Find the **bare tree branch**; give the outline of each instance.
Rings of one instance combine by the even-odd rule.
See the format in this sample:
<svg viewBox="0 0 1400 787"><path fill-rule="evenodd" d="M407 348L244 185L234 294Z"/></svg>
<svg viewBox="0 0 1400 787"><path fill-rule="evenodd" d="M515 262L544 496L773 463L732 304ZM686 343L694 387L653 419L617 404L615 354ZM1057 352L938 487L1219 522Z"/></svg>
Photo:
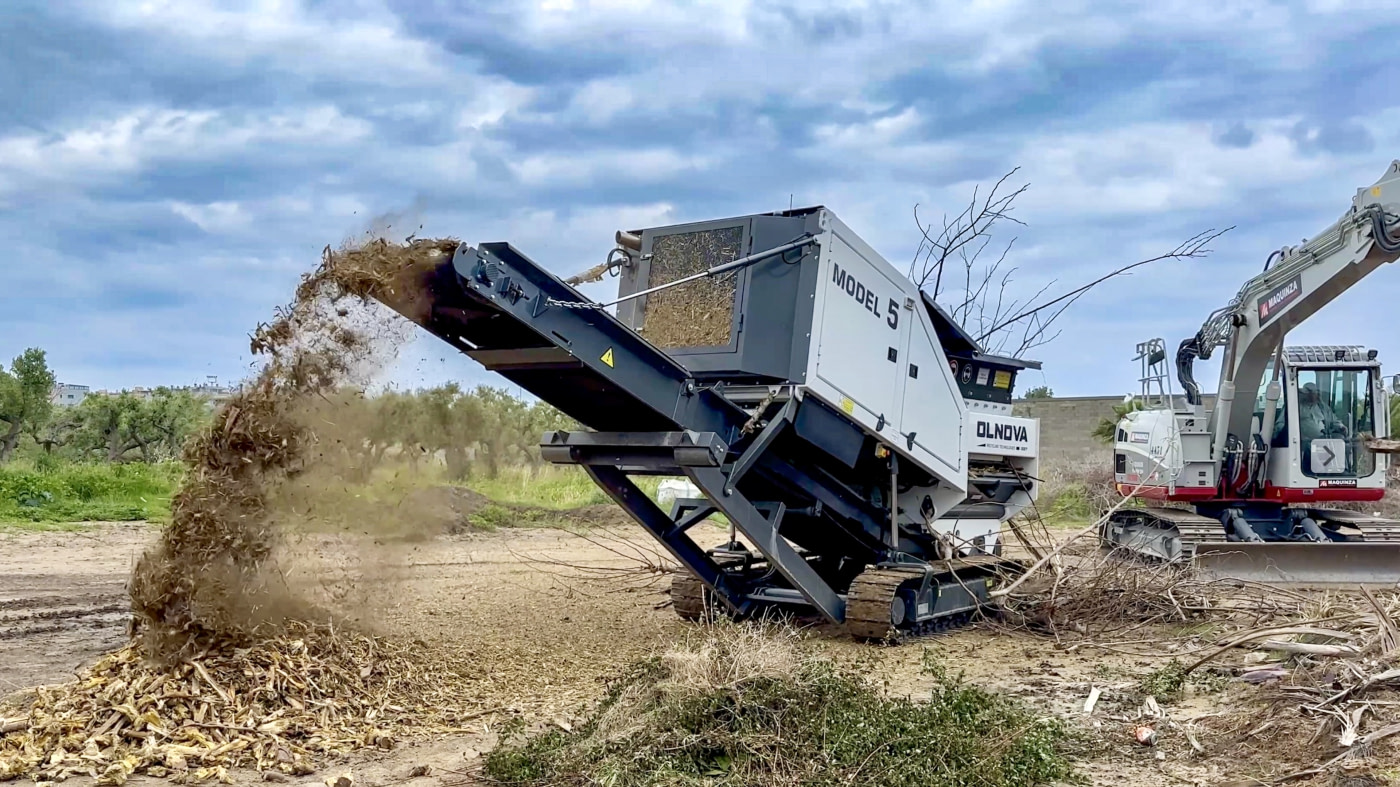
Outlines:
<svg viewBox="0 0 1400 787"><path fill-rule="evenodd" d="M1041 322L1041 333L1047 328L1071 305L1095 286L1118 276L1125 275L1137 268L1151 263L1169 259L1197 258L1208 255L1210 251L1208 244L1234 228L1230 227L1223 230L1208 230L1197 234L1169 252L1121 267L1045 303L1037 305L997 324L977 338L979 343L998 331L1058 304L1064 304Z"/></svg>
<svg viewBox="0 0 1400 787"><path fill-rule="evenodd" d="M922 237L910 267L909 275L921 289L928 289L929 281L934 282L929 294L936 299L941 293L943 275L948 260L963 252L967 246L981 238L989 239L991 227L1002 220L1024 225L1021 221L1010 215L1016 198L1028 188L1028 183L1009 193L1001 193L1006 183L1020 168L1016 168L1007 173L996 182L985 197L980 197L980 187L975 187L970 203L951 219L945 214L940 230L932 222L926 223L919 217L917 204L914 210L915 220ZM984 240L982 246L974 253L960 257L966 265L974 262L986 244Z"/></svg>
<svg viewBox="0 0 1400 787"><path fill-rule="evenodd" d="M975 186L970 200L955 216L944 215L940 222L924 221L916 204L913 213L921 237L909 269L909 278L945 310L952 319L968 329L985 351L1000 354L1014 346L1014 358L1052 341L1061 334L1055 322L1086 293L1102 283L1153 262L1202 257L1210 253L1209 244L1232 228L1199 233L1169 252L1122 266L1084 285L1043 301L1059 279L1044 284L1028 300L1014 295L1014 283L1021 266L1005 266L1018 238L1011 237L994 261L985 262L982 255L994 242L995 227L1003 221L1025 226L1013 213L1016 199L1030 187L1027 183L1011 190L1007 182L1020 170L1016 167L999 178L988 191Z"/></svg>

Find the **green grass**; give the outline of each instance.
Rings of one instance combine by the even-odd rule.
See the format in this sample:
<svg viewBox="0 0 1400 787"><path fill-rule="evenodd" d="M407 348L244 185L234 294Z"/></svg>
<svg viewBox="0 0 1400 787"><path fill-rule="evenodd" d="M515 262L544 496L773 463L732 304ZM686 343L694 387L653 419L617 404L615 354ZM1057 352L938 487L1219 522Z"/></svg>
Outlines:
<svg viewBox="0 0 1400 787"><path fill-rule="evenodd" d="M170 514L170 499L178 485L182 469L177 463L147 464L76 464L63 462L38 461L12 463L0 468L0 523L31 529L66 529L54 526L91 521L167 520Z"/></svg>
<svg viewBox="0 0 1400 787"><path fill-rule="evenodd" d="M469 516L470 524L477 530L491 531L504 527L557 527L572 524L555 514L596 505L612 505L613 501L579 467L547 465L525 466L505 468L493 478L478 475L462 484L494 502ZM633 479L644 493L655 497L660 480L651 476Z"/></svg>
<svg viewBox="0 0 1400 787"><path fill-rule="evenodd" d="M700 646L637 663L611 686L605 698L584 723L567 732L556 727L528 738L508 728L505 742L486 757L486 775L498 784L526 785L601 784L613 787L657 787L675 785L738 787L750 785L847 787L852 784L897 787L951 787L969 784L1006 787L1059 783L1073 776L1068 754L1074 738L1064 722L1040 717L1013 700L967 684L934 661L925 663L933 688L920 699L891 697L860 675L814 656L790 655L754 636L730 636L721 631Z"/></svg>
<svg viewBox="0 0 1400 787"><path fill-rule="evenodd" d="M1173 658L1169 663L1142 678L1136 687L1141 695L1155 697L1159 702L1170 703L1178 701L1183 697L1188 684L1192 685L1196 690L1207 693L1216 693L1223 690L1228 683L1228 678L1221 674L1207 670L1187 674L1184 665Z"/></svg>
<svg viewBox="0 0 1400 787"><path fill-rule="evenodd" d="M364 516L366 502L392 508L418 490L454 484L469 488L500 504L488 506L472 515L472 525L484 530L513 526L552 526L559 521L547 512L571 510L594 505L611 505L611 501L579 467L546 465L506 467L492 479L480 469L465 481L452 482L441 465L386 462L361 477L350 479L332 468L307 473L279 489L276 504L288 510L310 512L332 524ZM75 523L98 521L169 521L171 498L178 486L183 469L178 463L144 464L80 464L39 459L17 461L0 467L0 527L35 529L72 529ZM655 496L660 479L647 477L635 480L645 493Z"/></svg>
<svg viewBox="0 0 1400 787"><path fill-rule="evenodd" d="M570 466L540 465L503 468L494 479L481 475L468 479L464 485L498 502L510 505L529 506L559 510L575 509L591 505L610 504L611 500L588 476L581 468ZM644 492L654 497L660 480L653 476L633 479Z"/></svg>

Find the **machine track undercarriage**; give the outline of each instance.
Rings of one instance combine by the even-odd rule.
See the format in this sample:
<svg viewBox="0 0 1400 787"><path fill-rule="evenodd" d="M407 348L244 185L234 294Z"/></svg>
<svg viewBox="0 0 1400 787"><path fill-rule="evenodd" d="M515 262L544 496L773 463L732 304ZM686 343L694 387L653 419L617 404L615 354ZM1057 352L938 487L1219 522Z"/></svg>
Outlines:
<svg viewBox="0 0 1400 787"><path fill-rule="evenodd" d="M855 576L845 594L845 631L855 639L887 642L950 631L971 622L976 614L988 614L995 610L988 595L996 576L1021 568L1018 564L998 558L982 561L958 561L956 565L932 572L913 566L872 567ZM734 616L697 577L687 573L677 573L672 577L670 593L673 609L683 620L698 622Z"/></svg>
<svg viewBox="0 0 1400 787"><path fill-rule="evenodd" d="M1216 518L1180 508L1126 508L1114 513L1105 523L1099 538L1105 547L1155 561L1189 564L1204 577L1307 585L1364 584L1390 584L1396 580L1400 550L1400 522L1344 509L1270 509L1261 523L1255 510L1257 530L1266 530L1262 523L1289 522L1287 537L1249 540L1225 525L1226 513ZM1318 541L1290 523L1299 514L1316 524L1325 540ZM1239 516L1240 507L1225 510Z"/></svg>

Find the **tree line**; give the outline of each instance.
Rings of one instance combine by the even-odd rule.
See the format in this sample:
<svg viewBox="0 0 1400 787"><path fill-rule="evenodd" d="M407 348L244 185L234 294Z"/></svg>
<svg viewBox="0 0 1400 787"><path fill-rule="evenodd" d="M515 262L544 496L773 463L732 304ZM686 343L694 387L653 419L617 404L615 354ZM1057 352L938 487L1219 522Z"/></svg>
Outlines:
<svg viewBox="0 0 1400 787"><path fill-rule="evenodd" d="M366 473L386 461L402 461L414 467L426 462L442 464L452 480L463 480L477 473L494 478L503 468L539 462L539 438L547 431L577 429L579 425L543 401L527 402L502 389L482 385L470 390L451 383L413 391L388 391L371 395L347 390L313 403L313 411L305 420L320 444L322 461L338 454L337 464Z"/></svg>
<svg viewBox="0 0 1400 787"><path fill-rule="evenodd" d="M346 467L368 471L388 458L415 464L434 462L444 465L452 478L461 480L477 472L493 477L504 467L537 462L540 435L549 430L578 428L577 424L544 402L527 402L502 389L485 386L467 390L454 383L415 391L388 391L372 395L349 389L309 403L303 420L320 442L323 456L336 455ZM72 407L58 407L51 401L56 382L42 349L31 348L15 358L7 368L0 364L0 464L24 453L74 461L125 462L156 462L178 458L187 438L210 423L214 410L209 401L183 389L160 387L141 397L130 392L90 395Z"/></svg>
<svg viewBox="0 0 1400 787"><path fill-rule="evenodd" d="M11 460L24 448L47 455L77 460L97 460L116 463L131 461L153 462L177 457L185 439L208 419L208 403L187 391L161 386L143 397L126 391L115 395L92 395L72 407L56 407L52 399L56 380L42 349L29 348L13 360L7 369L0 364L0 464Z"/></svg>

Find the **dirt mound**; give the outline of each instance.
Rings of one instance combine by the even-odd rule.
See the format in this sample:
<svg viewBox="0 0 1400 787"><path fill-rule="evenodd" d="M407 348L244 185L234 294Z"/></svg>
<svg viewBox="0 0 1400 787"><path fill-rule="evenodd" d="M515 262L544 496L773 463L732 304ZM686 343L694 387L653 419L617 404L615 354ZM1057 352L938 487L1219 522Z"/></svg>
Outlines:
<svg viewBox="0 0 1400 787"><path fill-rule="evenodd" d="M455 486L441 486L416 491L406 496L400 505L411 510L435 530L440 526L440 532L454 534L473 530L472 517L492 504L488 497L467 488Z"/></svg>
<svg viewBox="0 0 1400 787"><path fill-rule="evenodd" d="M319 617L285 597L271 569L278 532L270 525L266 503L272 487L303 469L316 437L298 416L307 403L366 377L396 348L381 343L388 330L383 316L376 317L367 302L370 297L410 309L421 308L419 279L458 246L453 239L394 245L379 240L333 253L328 247L317 270L302 279L293 303L279 310L273 323L258 326L251 339L251 351L269 358L261 373L218 413L213 425L189 445L184 456L190 471L172 506L172 522L163 533L159 547L144 555L135 569L130 586L133 612L151 653L170 657L227 641L239 643L287 618Z"/></svg>
<svg viewBox="0 0 1400 787"><path fill-rule="evenodd" d="M116 651L82 673L75 684L38 688L29 707L26 730L0 738L0 781L28 774L37 781L59 781L82 774L99 779L98 784L121 784L134 772L193 781L227 778L227 768L241 766L298 775L313 772L313 757L369 746L391 748L402 737L450 728L472 710L462 706L465 680L450 664L428 662L423 652L387 641L294 622L278 638L263 640L248 649L226 649L161 667L145 659L137 643Z"/></svg>

